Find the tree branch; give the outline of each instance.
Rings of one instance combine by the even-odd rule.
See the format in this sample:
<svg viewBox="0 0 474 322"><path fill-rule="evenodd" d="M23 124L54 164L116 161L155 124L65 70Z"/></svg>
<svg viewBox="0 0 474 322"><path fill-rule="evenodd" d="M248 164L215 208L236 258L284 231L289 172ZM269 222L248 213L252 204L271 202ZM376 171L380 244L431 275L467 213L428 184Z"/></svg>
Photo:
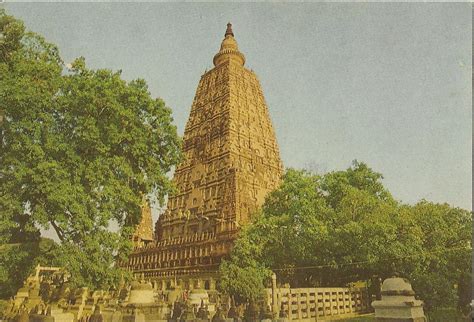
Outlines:
<svg viewBox="0 0 474 322"><path fill-rule="evenodd" d="M62 243L64 240L64 233L62 229L52 220L50 222L55 231L58 236L58 237Z"/></svg>

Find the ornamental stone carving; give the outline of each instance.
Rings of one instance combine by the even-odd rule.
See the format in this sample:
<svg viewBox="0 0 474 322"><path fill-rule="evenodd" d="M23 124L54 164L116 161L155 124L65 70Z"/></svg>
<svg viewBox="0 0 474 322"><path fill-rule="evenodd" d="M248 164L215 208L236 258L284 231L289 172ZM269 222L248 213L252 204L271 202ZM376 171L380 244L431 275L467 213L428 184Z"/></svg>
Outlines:
<svg viewBox="0 0 474 322"><path fill-rule="evenodd" d="M245 57L239 50L231 25L229 23L219 51L214 57L214 68L204 73L199 82L185 129L183 141L183 152L186 158L176 169L173 180L179 191L168 198L167 209L159 218L155 226L154 240L138 244L128 263L121 263L136 274L144 273L146 277L159 279L164 277L214 274L221 259L229 253L241 226L249 222L253 213L261 206L267 193L278 187L282 173L282 165L275 135L261 87L255 73L244 67ZM148 213L138 229L148 238L148 232L143 226L151 227Z"/></svg>

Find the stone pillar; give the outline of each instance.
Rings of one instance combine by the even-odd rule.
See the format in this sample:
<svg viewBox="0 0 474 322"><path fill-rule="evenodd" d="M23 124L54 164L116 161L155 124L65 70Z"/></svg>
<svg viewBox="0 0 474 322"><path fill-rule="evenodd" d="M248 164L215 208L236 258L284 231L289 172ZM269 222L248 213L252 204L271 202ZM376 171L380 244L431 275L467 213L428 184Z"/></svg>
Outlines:
<svg viewBox="0 0 474 322"><path fill-rule="evenodd" d="M330 289L330 293L329 291L330 297L330 314L331 316L335 314L334 310L334 306L333 303L335 300L333 296L333 289Z"/></svg>
<svg viewBox="0 0 474 322"><path fill-rule="evenodd" d="M346 289L343 289L342 292L342 302L343 308L342 312L343 314L348 313L346 310Z"/></svg>
<svg viewBox="0 0 474 322"><path fill-rule="evenodd" d="M352 289L350 289L349 292L349 312L351 313L356 311L353 308L353 295L354 293Z"/></svg>
<svg viewBox="0 0 474 322"><path fill-rule="evenodd" d="M287 296L288 298L288 316L289 320L292 320L292 297L291 288L289 288L289 291Z"/></svg>
<svg viewBox="0 0 474 322"><path fill-rule="evenodd" d="M279 316L279 306L277 302L277 288L276 275L274 272L271 277L272 279L272 312L274 316Z"/></svg>
<svg viewBox="0 0 474 322"><path fill-rule="evenodd" d="M310 301L310 292L308 291L306 291L306 306L307 318L311 318L311 314Z"/></svg>
<svg viewBox="0 0 474 322"><path fill-rule="evenodd" d="M326 314L326 308L325 295L324 290L321 291L322 307L322 316L325 316Z"/></svg>
<svg viewBox="0 0 474 322"><path fill-rule="evenodd" d="M299 290L296 294L297 310L298 320L302 320L302 313L301 298L301 294Z"/></svg>

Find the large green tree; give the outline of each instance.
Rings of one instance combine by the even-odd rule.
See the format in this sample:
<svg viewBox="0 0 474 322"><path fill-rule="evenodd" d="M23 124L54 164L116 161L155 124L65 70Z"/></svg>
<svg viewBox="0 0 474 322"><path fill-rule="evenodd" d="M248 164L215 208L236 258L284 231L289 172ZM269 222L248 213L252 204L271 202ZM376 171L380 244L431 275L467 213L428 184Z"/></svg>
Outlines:
<svg viewBox="0 0 474 322"><path fill-rule="evenodd" d="M471 212L443 204L436 204L424 200L412 206L396 201L382 183L382 175L373 171L366 164L355 161L351 167L344 171L336 171L321 175L290 169L286 171L281 186L267 196L261 212L252 224L242 231L229 260L220 269L224 275L232 268L233 272L250 268L262 272L269 269L275 270L280 282L289 283L294 287L323 286L342 286L352 282L382 279L398 274L411 280L418 295L425 301L428 308L459 305L465 307L470 266ZM229 293L239 294L244 288L238 288L241 282L237 273L226 288ZM264 280L258 286L263 289Z"/></svg>
<svg viewBox="0 0 474 322"><path fill-rule="evenodd" d="M160 201L173 188L166 174L180 159L180 143L170 110L161 99L152 99L145 81L140 79L127 82L121 78L120 73L105 69L94 70L87 68L83 58L76 59L70 66L64 64L55 45L49 43L40 35L26 31L22 22L0 11L0 236L2 243L21 242L26 233L36 233L41 229L53 228L60 242L56 258L70 270L76 283L96 287L106 287L118 278L119 272L113 263L127 255L131 247L129 237L140 218L140 208L146 195ZM118 225L118 231L109 231L110 224Z"/></svg>

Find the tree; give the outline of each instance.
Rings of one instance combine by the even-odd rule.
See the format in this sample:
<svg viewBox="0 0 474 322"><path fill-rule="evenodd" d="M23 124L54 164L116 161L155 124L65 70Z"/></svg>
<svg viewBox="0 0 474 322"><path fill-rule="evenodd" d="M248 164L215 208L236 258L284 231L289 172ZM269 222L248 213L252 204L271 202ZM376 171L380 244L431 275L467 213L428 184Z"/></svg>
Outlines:
<svg viewBox="0 0 474 322"><path fill-rule="evenodd" d="M92 70L87 68L84 57L77 59L67 68L62 61L57 48L35 33L26 32L22 22L0 11L0 114L2 118L0 126L0 207L2 214L0 226L2 242L10 242L27 232L35 232L52 227L60 240L59 261L67 265L77 283L94 287L105 287L118 279L119 271L112 263L125 257L131 249L130 236L140 219L140 208L145 197L153 195L160 201L173 189L167 174L180 159L180 141L169 109L162 100L151 98L145 81L140 79L126 82L119 73L104 69ZM119 228L116 233L109 230L110 223L116 223Z"/></svg>
<svg viewBox="0 0 474 322"><path fill-rule="evenodd" d="M470 268L471 212L443 204L435 204L423 200L413 206L396 201L382 183L383 176L369 168L366 164L355 161L346 171L336 171L321 175L290 169L285 173L280 187L268 195L261 211L251 225L242 230L225 268L232 267L234 271L257 267L275 271L280 282L289 283L294 287L327 286L344 286L351 282L383 279L398 274L411 280L414 288L429 309L445 305L454 307L458 301L460 306L465 306L469 287L466 283ZM244 283L236 273L229 282L239 286Z"/></svg>
<svg viewBox="0 0 474 322"><path fill-rule="evenodd" d="M258 300L262 298L266 280L269 276L265 268L257 266L245 266L237 265L232 261L224 261L221 263L220 270L221 278L219 286L219 290L234 297L235 300L238 305L250 302L254 303Z"/></svg>
<svg viewBox="0 0 474 322"><path fill-rule="evenodd" d="M455 307L465 310L470 302L471 296L470 290L471 284L470 274L471 270L471 246L472 221L470 212L459 208L452 207L447 204L438 204L422 200L412 207L411 215L422 230L421 239L423 245L421 253L413 260L420 263L416 269L406 273L413 282L413 287L419 291L428 308Z"/></svg>
<svg viewBox="0 0 474 322"><path fill-rule="evenodd" d="M249 302L256 302L263 294L266 282L271 275L271 271L266 268L264 264L257 261L252 255L261 254L262 249L260 241L262 240L261 235L253 235L253 226L248 226L243 229L242 233L248 237L240 239L238 243L234 246L230 260L223 260L219 268L220 281L219 290L234 297L237 304L241 304Z"/></svg>

